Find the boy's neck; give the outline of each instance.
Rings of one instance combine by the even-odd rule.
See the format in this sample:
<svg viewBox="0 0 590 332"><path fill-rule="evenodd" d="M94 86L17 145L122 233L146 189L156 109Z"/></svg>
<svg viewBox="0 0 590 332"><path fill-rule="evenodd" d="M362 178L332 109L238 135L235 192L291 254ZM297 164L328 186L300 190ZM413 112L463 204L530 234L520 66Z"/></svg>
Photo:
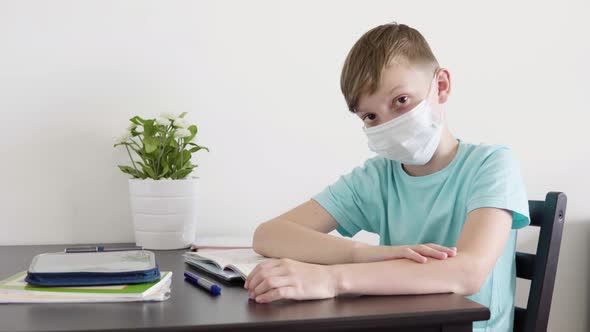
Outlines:
<svg viewBox="0 0 590 332"><path fill-rule="evenodd" d="M435 173L441 170L451 163L457 152L459 145L458 141L450 132L445 125L439 145L430 161L424 165L409 165L401 164L406 173L412 176L423 176Z"/></svg>

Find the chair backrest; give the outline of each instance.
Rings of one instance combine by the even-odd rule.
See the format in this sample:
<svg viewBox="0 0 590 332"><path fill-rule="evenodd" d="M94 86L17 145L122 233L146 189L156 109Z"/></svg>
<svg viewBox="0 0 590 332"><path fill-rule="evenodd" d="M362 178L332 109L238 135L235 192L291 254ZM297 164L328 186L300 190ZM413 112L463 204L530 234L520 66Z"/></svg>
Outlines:
<svg viewBox="0 0 590 332"><path fill-rule="evenodd" d="M530 226L540 227L540 231L536 254L516 252L516 276L520 278L531 280L530 290L526 309L515 306L514 332L546 332L555 280L567 202L567 196L561 192L549 192L544 201L529 200Z"/></svg>

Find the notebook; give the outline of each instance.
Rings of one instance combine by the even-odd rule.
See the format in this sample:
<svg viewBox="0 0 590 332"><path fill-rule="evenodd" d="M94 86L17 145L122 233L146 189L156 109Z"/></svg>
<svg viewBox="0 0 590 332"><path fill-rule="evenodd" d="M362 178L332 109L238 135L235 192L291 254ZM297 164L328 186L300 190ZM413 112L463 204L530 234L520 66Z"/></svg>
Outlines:
<svg viewBox="0 0 590 332"><path fill-rule="evenodd" d="M187 252L183 255L186 263L228 281L239 279L246 280L248 276L256 266L260 263L274 259L272 258L263 256L257 253L251 248L245 249L200 249L196 252Z"/></svg>
<svg viewBox="0 0 590 332"><path fill-rule="evenodd" d="M102 286L82 286L60 287L51 287L35 286L27 283L25 279L27 275L27 271L23 271L1 281L0 282L0 303L47 303L82 302L120 302L143 301L162 301L167 300L170 296L170 289L172 272L161 272L161 278L153 282L138 284L110 285Z"/></svg>

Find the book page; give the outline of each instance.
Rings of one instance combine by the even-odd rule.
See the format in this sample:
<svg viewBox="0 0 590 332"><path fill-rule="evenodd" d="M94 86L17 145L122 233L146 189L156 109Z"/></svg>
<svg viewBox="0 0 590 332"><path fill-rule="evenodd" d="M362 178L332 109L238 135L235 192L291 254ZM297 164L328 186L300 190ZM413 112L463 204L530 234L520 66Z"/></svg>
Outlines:
<svg viewBox="0 0 590 332"><path fill-rule="evenodd" d="M257 264L273 259L268 257L263 256L257 253L252 249L235 249L221 250L211 249L203 250L203 249L196 252L186 253L193 257L197 257L199 256L216 262L223 268L228 268L232 265L240 270L235 272L245 273L246 277Z"/></svg>
<svg viewBox="0 0 590 332"><path fill-rule="evenodd" d="M233 264L227 267L233 271L237 272L245 281L247 278L254 269L258 264L258 263L247 263L243 264Z"/></svg>

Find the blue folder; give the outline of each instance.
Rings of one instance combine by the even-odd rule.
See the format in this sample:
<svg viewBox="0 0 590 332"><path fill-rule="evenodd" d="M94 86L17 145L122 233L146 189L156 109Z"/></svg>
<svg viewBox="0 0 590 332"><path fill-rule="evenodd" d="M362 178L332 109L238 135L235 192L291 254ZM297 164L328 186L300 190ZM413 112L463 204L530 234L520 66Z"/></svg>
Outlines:
<svg viewBox="0 0 590 332"><path fill-rule="evenodd" d="M134 250L130 251L96 252L72 253L57 252L40 254L34 257L28 270L25 281L30 284L38 286L88 286L99 285L132 284L151 282L160 279L160 272L153 252L145 250Z"/></svg>

